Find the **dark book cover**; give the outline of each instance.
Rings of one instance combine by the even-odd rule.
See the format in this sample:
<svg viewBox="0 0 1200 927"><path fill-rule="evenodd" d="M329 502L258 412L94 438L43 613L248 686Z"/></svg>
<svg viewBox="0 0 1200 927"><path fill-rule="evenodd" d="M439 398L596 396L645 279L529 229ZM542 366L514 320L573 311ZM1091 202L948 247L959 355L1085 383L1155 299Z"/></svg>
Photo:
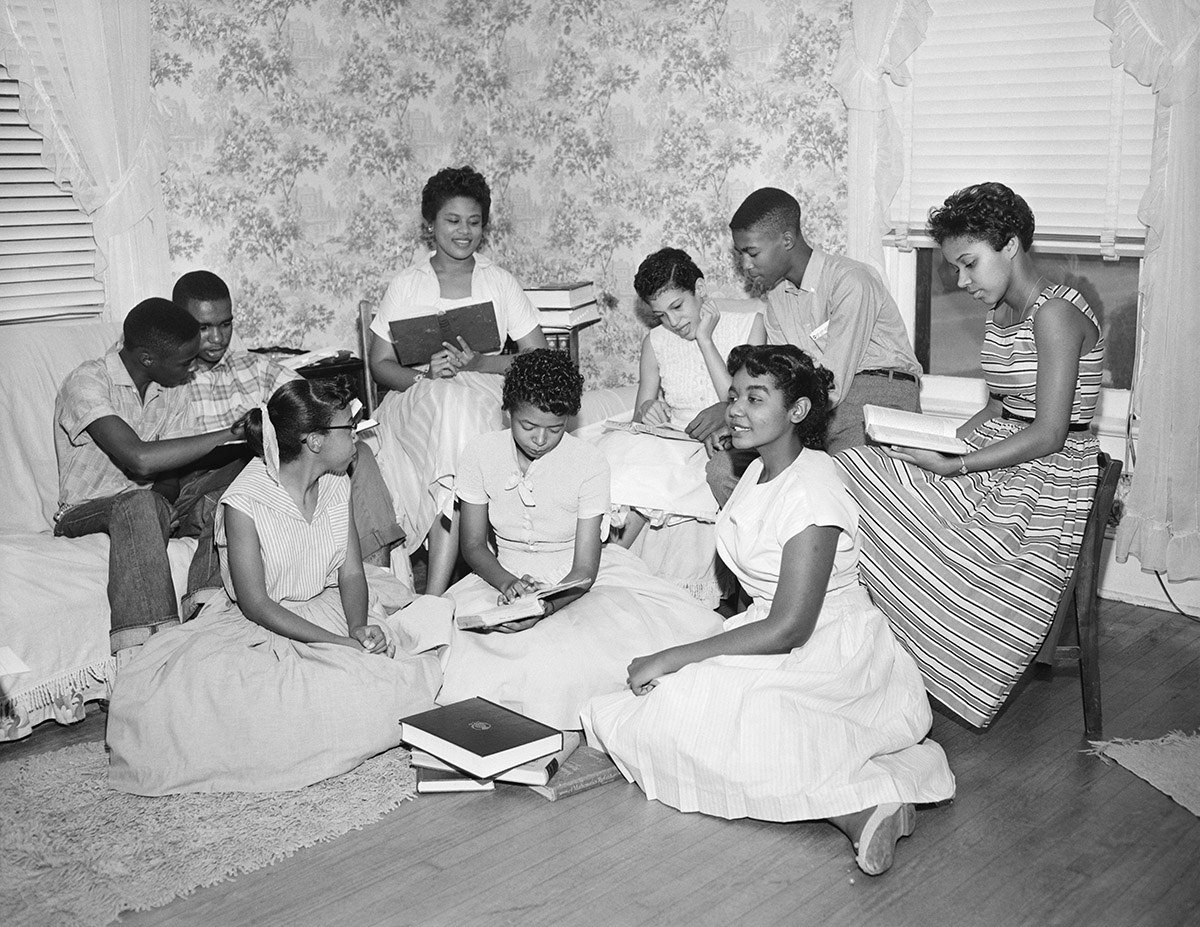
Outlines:
<svg viewBox="0 0 1200 927"><path fill-rule="evenodd" d="M484 759L507 751L554 737L555 744L545 752L548 756L562 747L562 735L560 731L481 697L477 697L424 712L401 719L401 737L411 743L409 736L415 734L422 740L430 738ZM418 743L421 748L438 756L438 751Z"/></svg>
<svg viewBox="0 0 1200 927"><path fill-rule="evenodd" d="M410 367L427 364L432 355L443 350L444 341L458 348L457 338L461 336L474 352L481 353L498 351L501 347L495 308L490 300L412 318L401 319L388 323L393 345L399 364Z"/></svg>
<svg viewBox="0 0 1200 927"><path fill-rule="evenodd" d="M545 786L531 785L532 790L552 801L623 778L621 772L608 756L600 750L584 745L575 750L561 765Z"/></svg>

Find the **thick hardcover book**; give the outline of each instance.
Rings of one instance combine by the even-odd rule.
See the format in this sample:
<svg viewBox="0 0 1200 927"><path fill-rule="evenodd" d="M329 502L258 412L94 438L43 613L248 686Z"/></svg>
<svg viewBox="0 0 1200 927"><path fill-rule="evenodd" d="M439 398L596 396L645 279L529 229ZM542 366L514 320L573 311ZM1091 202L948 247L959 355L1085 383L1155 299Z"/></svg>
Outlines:
<svg viewBox="0 0 1200 927"><path fill-rule="evenodd" d="M458 347L457 337L462 337L472 350L478 353L497 351L502 348L494 305L490 300L410 318L400 319L390 323L389 328L397 358L401 365L410 367L427 364L433 354L442 351L444 342Z"/></svg>
<svg viewBox="0 0 1200 927"><path fill-rule="evenodd" d="M595 301L595 294L592 281L552 281L539 286L526 287L525 293L537 309L572 309Z"/></svg>
<svg viewBox="0 0 1200 927"><path fill-rule="evenodd" d="M538 759L498 774L493 781L526 785L545 785L567 759L580 746L580 733L573 731L563 732L564 747L552 756ZM421 770L436 770L465 775L443 761L424 751L414 750L411 756L412 765Z"/></svg>
<svg viewBox="0 0 1200 927"><path fill-rule="evenodd" d="M578 326L597 321L601 318L600 312L597 304L593 302L576 308L559 310L539 309L539 325L546 330L568 330Z"/></svg>
<svg viewBox="0 0 1200 927"><path fill-rule="evenodd" d="M417 793L434 793L484 791L495 790L494 780L472 777L454 768L440 769L417 767Z"/></svg>
<svg viewBox="0 0 1200 927"><path fill-rule="evenodd" d="M669 424L659 425L651 425L636 422L613 420L605 420L602 427L606 431L622 431L637 434L648 434L673 440L692 441L696 440L685 431Z"/></svg>
<svg viewBox="0 0 1200 927"><path fill-rule="evenodd" d="M918 413L898 410L868 404L863 406L865 430L868 437L877 442L883 444L932 450L947 454L962 454L969 450L969 446L955 435L957 427L952 421Z"/></svg>
<svg viewBox="0 0 1200 927"><path fill-rule="evenodd" d="M488 778L532 760L556 753L564 745L562 732L481 697L476 697L400 719L401 738L406 744L430 753L451 765L478 778Z"/></svg>
<svg viewBox="0 0 1200 927"><path fill-rule="evenodd" d="M552 801L622 778L620 771L607 755L597 749L584 745L573 752L561 766L556 774L543 786L532 786L532 790Z"/></svg>
<svg viewBox="0 0 1200 927"><path fill-rule="evenodd" d="M473 614L456 615L456 622L459 629L470 630L492 627L508 622L541 615L543 611L542 601L564 591L581 587L585 585L581 580L544 587L520 597L505 605L501 605Z"/></svg>

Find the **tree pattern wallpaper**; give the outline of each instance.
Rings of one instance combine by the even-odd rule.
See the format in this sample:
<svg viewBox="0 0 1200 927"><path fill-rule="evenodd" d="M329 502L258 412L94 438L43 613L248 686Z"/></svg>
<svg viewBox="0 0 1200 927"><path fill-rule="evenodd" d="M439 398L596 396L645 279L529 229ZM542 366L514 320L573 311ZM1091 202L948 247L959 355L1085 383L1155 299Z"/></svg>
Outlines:
<svg viewBox="0 0 1200 927"><path fill-rule="evenodd" d="M165 184L174 271L206 267L226 278L234 292L239 334L247 345L354 346L358 301L379 299L391 278L420 250L419 195L427 176L444 166L472 164L488 178L494 196L485 252L528 285L559 279L594 279L604 318L582 333L582 366L591 386L613 386L636 381L638 344L646 329L636 312L631 279L642 257L665 244L688 249L722 296L742 293L730 248L727 220L746 193L763 184L787 188L801 201L809 241L833 251L842 250L846 141L845 109L828 80L849 15L849 3L836 0L312 0L155 0L152 80L169 142Z"/></svg>

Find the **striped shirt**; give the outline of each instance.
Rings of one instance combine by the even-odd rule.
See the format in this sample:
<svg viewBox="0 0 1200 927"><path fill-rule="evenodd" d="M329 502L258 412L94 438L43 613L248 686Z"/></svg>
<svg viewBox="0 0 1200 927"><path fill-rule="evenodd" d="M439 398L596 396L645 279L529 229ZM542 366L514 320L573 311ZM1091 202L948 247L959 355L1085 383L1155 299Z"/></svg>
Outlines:
<svg viewBox="0 0 1200 927"><path fill-rule="evenodd" d="M115 416L126 422L142 441L152 441L199 432L192 422L186 388L180 387L167 389L152 381L142 397L120 358L118 347L114 346L101 358L84 362L65 378L56 397L54 435L59 475L59 510L87 501L108 497L131 489L149 487L154 480L135 480L125 473L93 440L86 429L101 418Z"/></svg>
<svg viewBox="0 0 1200 927"><path fill-rule="evenodd" d="M262 458L255 458L248 463L222 496L216 519L216 542L219 550L223 582L230 598L236 600L229 569L229 555L225 521L227 507L243 512L253 520L260 544L268 596L275 602L306 601L318 595L326 588L338 586L338 572L345 561L349 521L350 480L346 475L326 474L320 478L316 508L311 521L307 520L282 485L270 477Z"/></svg>
<svg viewBox="0 0 1200 927"><path fill-rule="evenodd" d="M200 369L186 388L191 404L191 411L199 432L215 431L227 428L248 411L267 401L281 385L295 379L300 379L300 375L265 356L246 351L229 349L211 369Z"/></svg>

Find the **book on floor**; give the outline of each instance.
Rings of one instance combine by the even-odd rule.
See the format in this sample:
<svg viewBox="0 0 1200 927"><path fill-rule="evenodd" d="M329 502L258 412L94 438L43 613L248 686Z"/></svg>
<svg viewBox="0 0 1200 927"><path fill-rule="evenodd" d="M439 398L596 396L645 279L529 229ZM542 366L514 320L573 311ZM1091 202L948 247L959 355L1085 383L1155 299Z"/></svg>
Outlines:
<svg viewBox="0 0 1200 927"><path fill-rule="evenodd" d="M472 350L478 353L497 351L502 348L494 305L490 300L452 308L445 311L433 311L419 316L391 321L389 328L398 363L410 367L427 364L433 354L442 351L444 342L458 347L457 337L462 337Z"/></svg>
<svg viewBox="0 0 1200 927"><path fill-rule="evenodd" d="M454 767L478 778L487 778L538 758L551 755L564 748L563 732L481 697L476 697L403 718L400 722L402 742L430 753Z"/></svg>
<svg viewBox="0 0 1200 927"><path fill-rule="evenodd" d="M582 587L586 585L583 580L561 583L545 587L522 596L505 605L500 605L471 614L457 615L455 620L459 629L470 630L492 627L512 621L541 615L543 611L542 601L564 591Z"/></svg>
<svg viewBox="0 0 1200 927"><path fill-rule="evenodd" d="M595 293L592 281L552 281L544 284L525 288L525 293L537 309L572 309L595 301Z"/></svg>
<svg viewBox="0 0 1200 927"><path fill-rule="evenodd" d="M498 782L527 785L545 785L567 759L580 746L580 733L575 731L564 731L563 736L564 744L563 748L551 756L539 758L498 774L493 779ZM464 775L451 765L424 751L413 750L411 756L412 765L421 770L436 770Z"/></svg>
<svg viewBox="0 0 1200 927"><path fill-rule="evenodd" d="M932 450L947 454L961 454L969 451L969 446L956 436L957 425L952 421L928 415L867 404L863 406L864 423L867 436L877 443Z"/></svg>
<svg viewBox="0 0 1200 927"><path fill-rule="evenodd" d="M454 768L439 769L418 767L416 792L423 793L469 792L494 790L495 784L492 779L474 777Z"/></svg>
<svg viewBox="0 0 1200 927"><path fill-rule="evenodd" d="M600 320L601 316L598 305L594 302L571 309L554 310L546 309L539 309L539 324L543 329L552 330L567 330L588 323Z"/></svg>
<svg viewBox="0 0 1200 927"><path fill-rule="evenodd" d="M584 791L622 778L622 774L609 757L601 751L586 745L581 745L566 760L545 786L535 785L530 789L551 801Z"/></svg>
<svg viewBox="0 0 1200 927"><path fill-rule="evenodd" d="M651 425L643 423L610 419L603 423L603 431L621 431L636 434L648 434L673 440L692 441L697 441L684 430L671 424Z"/></svg>

